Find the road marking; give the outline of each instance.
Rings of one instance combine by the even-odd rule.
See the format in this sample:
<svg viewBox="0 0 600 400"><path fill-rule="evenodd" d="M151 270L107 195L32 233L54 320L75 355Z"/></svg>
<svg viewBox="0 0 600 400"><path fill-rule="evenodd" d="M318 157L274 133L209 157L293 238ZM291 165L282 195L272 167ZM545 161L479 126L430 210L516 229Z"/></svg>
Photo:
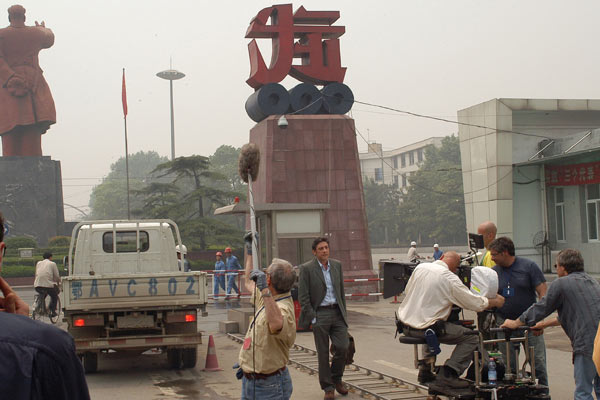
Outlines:
<svg viewBox="0 0 600 400"><path fill-rule="evenodd" d="M375 362L401 371L413 375L418 375L418 371L414 369L404 367L394 363L384 360L374 360Z"/></svg>

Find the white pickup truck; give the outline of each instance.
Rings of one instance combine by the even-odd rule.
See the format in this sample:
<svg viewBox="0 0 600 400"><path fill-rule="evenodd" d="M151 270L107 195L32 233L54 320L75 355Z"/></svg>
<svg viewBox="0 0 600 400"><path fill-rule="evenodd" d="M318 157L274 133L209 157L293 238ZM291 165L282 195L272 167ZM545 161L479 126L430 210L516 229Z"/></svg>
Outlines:
<svg viewBox="0 0 600 400"><path fill-rule="evenodd" d="M198 271L184 272L179 270L175 247L175 237L181 246L180 234L177 226L172 220L131 220L127 221L88 221L77 224L73 230L67 264L69 275L63 279L62 303L69 333L74 337L77 353L81 357L87 373L96 372L98 363L98 354L102 352L128 350L140 353L153 348L165 349L170 368L194 368L197 360L197 345L201 343L201 334L198 330L197 319L199 309L202 316L206 316L207 292L206 273Z"/></svg>

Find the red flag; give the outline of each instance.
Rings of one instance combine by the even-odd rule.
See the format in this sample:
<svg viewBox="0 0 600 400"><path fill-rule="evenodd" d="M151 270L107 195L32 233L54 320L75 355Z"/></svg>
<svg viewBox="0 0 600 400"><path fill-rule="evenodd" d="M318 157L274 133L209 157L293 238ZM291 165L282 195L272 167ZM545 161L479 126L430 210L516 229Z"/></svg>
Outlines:
<svg viewBox="0 0 600 400"><path fill-rule="evenodd" d="M122 91L122 98L123 112L125 117L126 117L128 112L127 103L126 91L125 74L125 70L123 67Z"/></svg>

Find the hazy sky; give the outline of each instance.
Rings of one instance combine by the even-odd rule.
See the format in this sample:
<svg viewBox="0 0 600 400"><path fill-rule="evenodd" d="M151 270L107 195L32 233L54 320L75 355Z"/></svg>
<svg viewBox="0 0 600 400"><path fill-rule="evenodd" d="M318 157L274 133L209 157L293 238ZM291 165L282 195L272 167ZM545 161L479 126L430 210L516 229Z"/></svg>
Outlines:
<svg viewBox="0 0 600 400"><path fill-rule="evenodd" d="M170 57L174 67L188 75L175 83L175 113L176 155L211 155L222 143L238 147L246 142L253 122L245 113L244 103L253 90L245 83L249 73L246 32L250 20L263 8L275 4L267 1L210 1L198 0L158 1L33 0L20 2L27 10L27 25L44 20L57 37L53 47L40 53L40 62L55 99L58 121L42 138L43 153L61 162L65 203L87 209L90 191L109 173L109 166L124 154L121 78L122 68L126 68L129 112L128 119L129 153L153 150L170 157L169 83L154 74L169 67ZM419 113L456 119L456 111L493 98L600 98L599 50L600 26L600 1L517 0L371 1L343 1L309 0L294 4L294 10L303 4L308 10L340 10L341 17L336 24L346 26L346 34L341 37L342 65L347 67L345 83L353 90L355 99ZM355 104L352 111L358 129L390 150L424 138L457 133L456 125L411 117ZM65 206L67 220L79 213ZM289 89L297 83L290 78L282 83ZM366 151L366 143L358 137L359 151ZM270 49L270 40L262 40L261 49ZM9 23L4 9L4 25Z"/></svg>

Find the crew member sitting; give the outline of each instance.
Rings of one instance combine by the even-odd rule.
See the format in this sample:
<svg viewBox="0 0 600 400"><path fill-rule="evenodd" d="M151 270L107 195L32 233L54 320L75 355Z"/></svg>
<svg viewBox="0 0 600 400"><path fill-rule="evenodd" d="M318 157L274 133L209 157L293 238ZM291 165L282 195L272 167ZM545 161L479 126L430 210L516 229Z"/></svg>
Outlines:
<svg viewBox="0 0 600 400"><path fill-rule="evenodd" d="M501 307L504 303L504 298L499 295L491 299L474 294L464 285L456 274L460 263L460 257L455 251L449 251L444 253L441 259L431 263L421 263L414 270L407 284L405 292L405 298L398 310L397 315L404 327L404 335L424 339L426 330L434 327L440 343L457 345L451 356L440 369L434 383L453 388L465 388L469 386L468 382L458 378L469 365L473 357L473 353L478 347L478 336L469 334L469 329L459 325L445 322L450 314L453 304L462 308L480 312L486 308Z"/></svg>

